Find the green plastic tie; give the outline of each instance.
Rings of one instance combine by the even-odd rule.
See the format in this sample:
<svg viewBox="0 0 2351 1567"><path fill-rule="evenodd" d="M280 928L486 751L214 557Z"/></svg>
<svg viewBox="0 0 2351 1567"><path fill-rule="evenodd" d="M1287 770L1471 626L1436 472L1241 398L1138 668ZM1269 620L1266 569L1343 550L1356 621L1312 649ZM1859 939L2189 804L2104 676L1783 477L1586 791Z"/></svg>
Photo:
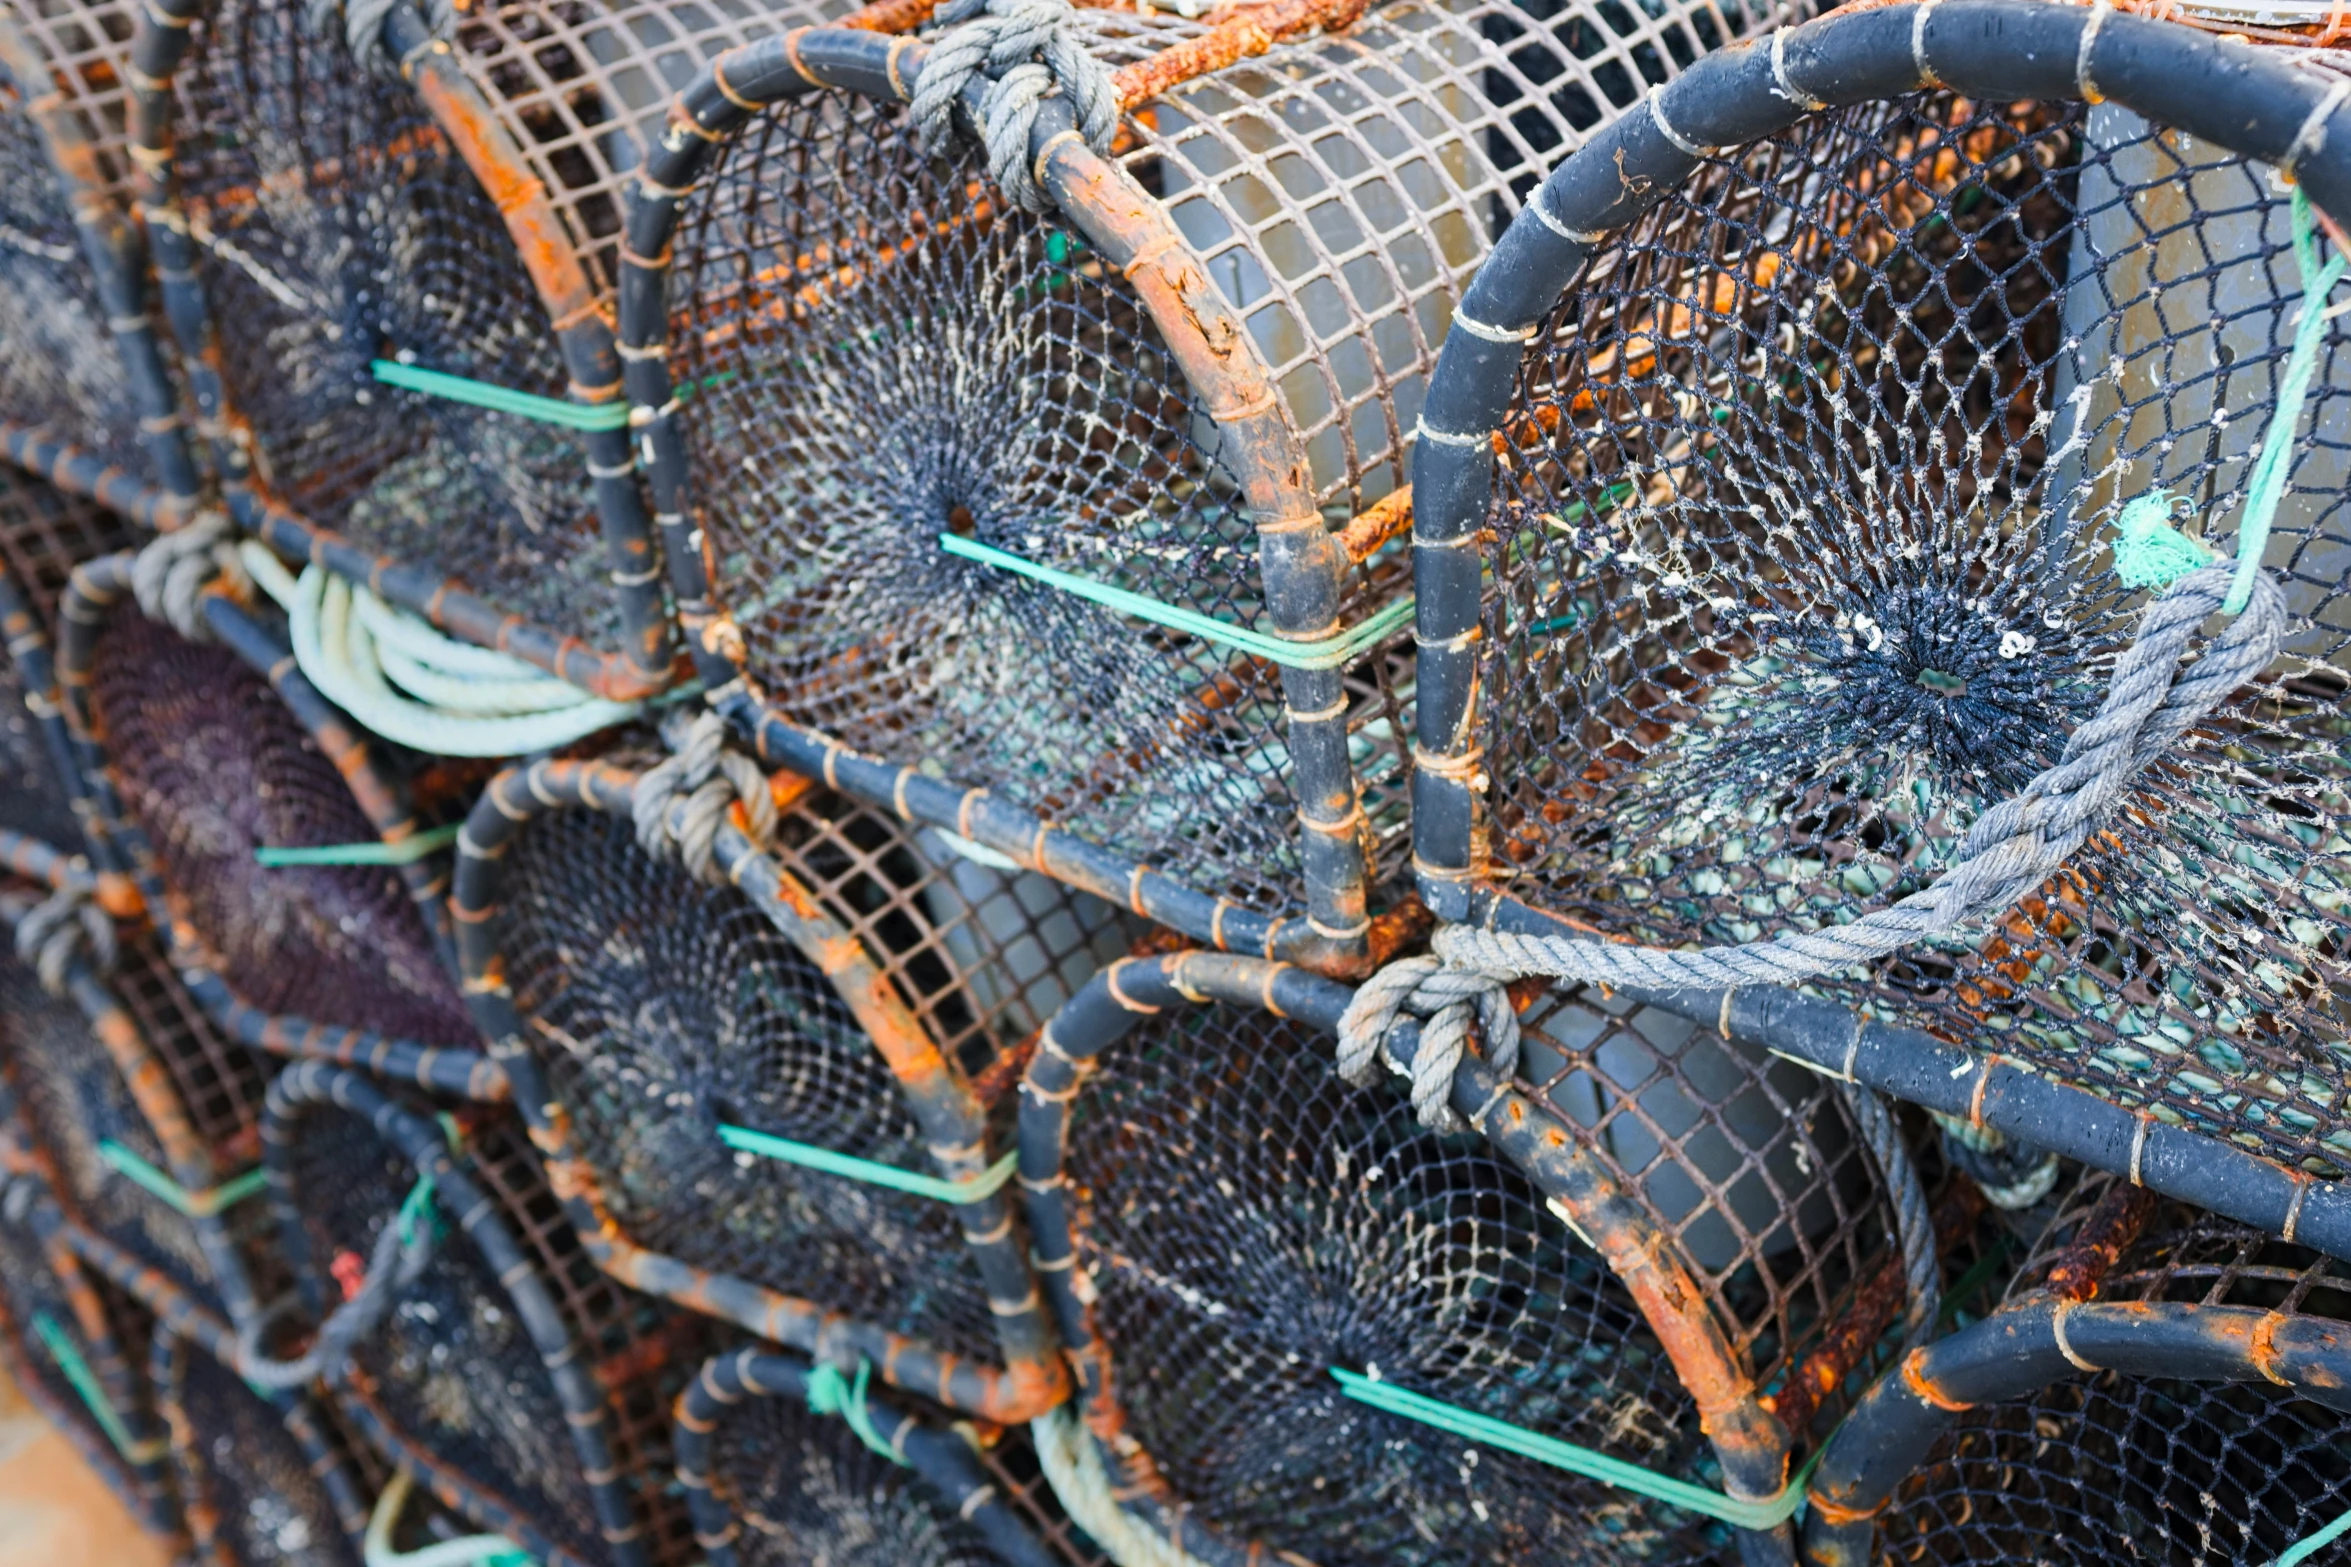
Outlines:
<svg viewBox="0 0 2351 1567"><path fill-rule="evenodd" d="M866 1448L900 1467L909 1467L906 1459L878 1434L866 1401L871 1369L870 1364L861 1357L853 1383L830 1363L816 1363L808 1378L806 1399L811 1412L821 1415L836 1415L843 1419Z"/></svg>
<svg viewBox="0 0 2351 1567"><path fill-rule="evenodd" d="M439 1225L438 1213L434 1206L435 1182L431 1173L420 1174L401 1203L395 1221L399 1243L404 1248L412 1248L415 1243L416 1226L420 1219Z"/></svg>
<svg viewBox="0 0 2351 1567"><path fill-rule="evenodd" d="M993 1194L1007 1182L1017 1167L1017 1153L1008 1153L980 1175L960 1182L921 1175L871 1161L721 1122L717 1128L720 1139L728 1148L954 1205L972 1204Z"/></svg>
<svg viewBox="0 0 2351 1567"><path fill-rule="evenodd" d="M100 1158L112 1168L183 1215L192 1218L210 1218L263 1191L267 1184L266 1172L256 1168L203 1191L192 1191L131 1149L111 1139L102 1139L96 1147Z"/></svg>
<svg viewBox="0 0 2351 1567"><path fill-rule="evenodd" d="M410 864L455 843L462 830L462 822L422 831L396 843L368 842L313 846L264 846L254 849L255 861L265 869L304 866L396 866Z"/></svg>
<svg viewBox="0 0 2351 1567"><path fill-rule="evenodd" d="M1551 1437L1334 1366L1331 1371L1347 1398L1502 1451L1509 1452L1741 1528L1769 1530L1795 1516L1820 1451L1816 1451L1776 1497L1766 1500L1745 1500L1654 1472L1596 1450Z"/></svg>
<svg viewBox="0 0 2351 1567"><path fill-rule="evenodd" d="M423 367L379 359L373 361L370 368L377 381L397 388L581 431L600 431L626 428L631 413L626 403L584 404L527 393Z"/></svg>
<svg viewBox="0 0 2351 1567"><path fill-rule="evenodd" d="M2346 1512L2318 1531L2297 1542L2276 1560L2274 1567L2297 1567L2324 1548L2351 1531L2351 1512Z"/></svg>
<svg viewBox="0 0 2351 1567"><path fill-rule="evenodd" d="M36 1313L31 1320L34 1332L111 1443L126 1461L138 1465L163 1457L164 1445L158 1441L136 1442L106 1394L99 1379L69 1334L46 1313Z"/></svg>
<svg viewBox="0 0 2351 1567"><path fill-rule="evenodd" d="M1415 601L1410 594L1380 609L1357 627L1315 640L1294 640L1265 634L1105 583L1048 567L970 538L943 532L938 541L948 554L1006 570L1118 612L1236 650L1283 667L1305 670L1342 668L1412 621Z"/></svg>

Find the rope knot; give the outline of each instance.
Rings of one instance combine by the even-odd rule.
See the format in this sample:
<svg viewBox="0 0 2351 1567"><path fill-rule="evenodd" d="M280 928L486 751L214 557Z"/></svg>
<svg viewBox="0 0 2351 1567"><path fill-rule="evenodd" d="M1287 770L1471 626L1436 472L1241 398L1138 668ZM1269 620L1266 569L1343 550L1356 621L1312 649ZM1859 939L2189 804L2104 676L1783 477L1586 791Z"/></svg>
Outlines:
<svg viewBox="0 0 2351 1567"><path fill-rule="evenodd" d="M204 589L218 574L241 580L244 572L232 541L230 519L223 513L206 510L175 530L159 534L139 549L130 570L133 599L147 618L167 624L188 641L210 641L212 633L201 612Z"/></svg>
<svg viewBox="0 0 2351 1567"><path fill-rule="evenodd" d="M1466 1125L1449 1104L1453 1080L1466 1056L1473 1025L1482 1039L1485 1064L1505 1078L1515 1073L1520 1053L1520 1025L1507 990L1508 976L1486 971L1452 967L1440 956L1409 957L1389 964L1361 986L1340 1020L1337 1066L1341 1079L1355 1086L1368 1086L1382 1065L1412 1081L1411 1098L1422 1125L1442 1131L1460 1131ZM1419 1043L1409 1058L1399 1057L1394 1034L1408 1018L1419 1023Z"/></svg>
<svg viewBox="0 0 2351 1567"><path fill-rule="evenodd" d="M1108 153L1121 115L1111 70L1084 49L1069 0L950 0L936 11L937 20L951 28L932 48L918 79L911 107L921 149L933 157L945 152L954 134L954 110L967 86L977 78L989 81L980 112L980 129L992 180L1017 204L1033 213L1049 210L1050 200L1037 183L1029 153L1040 103L1057 93L1069 100L1085 143L1098 153Z"/></svg>
<svg viewBox="0 0 2351 1567"><path fill-rule="evenodd" d="M402 0L308 0L305 10L306 21L314 36L331 37L340 32L352 56L363 68L377 76L397 79L401 62L394 58L385 40L385 23ZM432 37L443 39L455 37L458 10L453 0L416 0Z"/></svg>
<svg viewBox="0 0 2351 1567"><path fill-rule="evenodd" d="M674 712L664 724L664 737L674 754L639 776L632 795L632 816L638 842L648 853L661 856L674 850L690 873L700 879L724 881L715 865L716 837L739 800L747 817L747 837L764 850L773 840L779 818L769 781L754 759L727 746L730 730L724 716L707 711L695 716ZM682 801L674 824L671 807Z"/></svg>
<svg viewBox="0 0 2351 1567"><path fill-rule="evenodd" d="M18 919L15 931L15 948L19 959L32 967L44 989L52 995L63 995L69 966L78 954L85 954L93 967L103 971L112 967L119 953L114 922L86 890L73 886L60 887Z"/></svg>

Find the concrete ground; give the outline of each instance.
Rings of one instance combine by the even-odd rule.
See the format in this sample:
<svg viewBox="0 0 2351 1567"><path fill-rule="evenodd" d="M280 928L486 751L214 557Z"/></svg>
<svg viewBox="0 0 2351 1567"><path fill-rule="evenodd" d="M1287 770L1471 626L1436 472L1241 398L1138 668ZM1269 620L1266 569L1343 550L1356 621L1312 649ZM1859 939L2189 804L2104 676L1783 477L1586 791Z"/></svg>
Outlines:
<svg viewBox="0 0 2351 1567"><path fill-rule="evenodd" d="M52 1430L0 1372L0 1567L169 1567L169 1554L139 1530L102 1480L88 1468L70 1442Z"/></svg>

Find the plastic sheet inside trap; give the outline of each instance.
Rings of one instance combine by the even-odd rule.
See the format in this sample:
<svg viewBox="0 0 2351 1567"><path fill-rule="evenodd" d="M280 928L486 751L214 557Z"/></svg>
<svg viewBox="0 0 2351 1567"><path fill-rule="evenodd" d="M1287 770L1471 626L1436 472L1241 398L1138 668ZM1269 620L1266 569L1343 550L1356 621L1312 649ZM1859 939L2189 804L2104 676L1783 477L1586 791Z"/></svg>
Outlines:
<svg viewBox="0 0 2351 1567"><path fill-rule="evenodd" d="M205 1560L223 1567L360 1567L359 1545L345 1534L332 1503L302 1445L286 1427L283 1414L203 1351L183 1344L181 1382L174 1401L174 1454L182 1487L191 1503L191 1522ZM208 1511L211 1538L198 1519Z"/></svg>
<svg viewBox="0 0 2351 1567"><path fill-rule="evenodd" d="M232 992L257 1009L439 1045L472 1046L477 1038L398 872L384 866L260 866L256 849L375 843L380 836L336 767L262 677L224 646L187 641L126 605L112 616L94 655L92 703L128 814L148 834L165 880Z"/></svg>
<svg viewBox="0 0 2351 1567"><path fill-rule="evenodd" d="M1952 861L1971 822L2042 769L2104 696L2109 660L2132 639L2145 596L2119 581L2112 552L2124 506L2163 491L2180 527L2227 554L2289 350L2299 295L2287 196L2264 171L2107 106L1979 104L1936 94L1803 121L1786 136L1715 160L1592 260L1524 361L1493 526L1483 689L1493 879L1507 892L1618 936L1666 946L1735 942L1842 922L1921 887ZM1818 989L2315 1171L2335 1173L2351 1155L2335 1083L2345 1074L2345 724L2351 363L2332 336L2324 343L2267 557L2294 616L2278 663L2140 779L2131 800L2064 869L1984 933L1937 940Z"/></svg>
<svg viewBox="0 0 2351 1567"><path fill-rule="evenodd" d="M1164 1015L1111 1048L1074 1108L1067 1169L1080 1196L1076 1241L1124 1430L1191 1515L1229 1535L1325 1564L1709 1562L1728 1542L1719 1525L1350 1401L1330 1373L1340 1367L1672 1475L1720 1484L1695 1408L1629 1295L1521 1176L1476 1138L1423 1131L1402 1092L1347 1090L1331 1075L1327 1039L1251 1014L1223 1008Z"/></svg>
<svg viewBox="0 0 2351 1567"><path fill-rule="evenodd" d="M602 1196L630 1240L712 1272L739 1276L989 1362L1001 1357L989 1304L950 1205L728 1149L717 1128L729 1124L924 1175L936 1170L906 1095L830 980L741 893L711 887L639 849L626 819L575 810L537 818L507 851L505 974L568 1118L573 1147L600 1180ZM1008 1121L1021 1051L1054 1008L1128 941L1126 921L1109 906L1041 879L976 864L868 809L819 790L788 811L779 835L779 860L864 947L934 1042Z"/></svg>

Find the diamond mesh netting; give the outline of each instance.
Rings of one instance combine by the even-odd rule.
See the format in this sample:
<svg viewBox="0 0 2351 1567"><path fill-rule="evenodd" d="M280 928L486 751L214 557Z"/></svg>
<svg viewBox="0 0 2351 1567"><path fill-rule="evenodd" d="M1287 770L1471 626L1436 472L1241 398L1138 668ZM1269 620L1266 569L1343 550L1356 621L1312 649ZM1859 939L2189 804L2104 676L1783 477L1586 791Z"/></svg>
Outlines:
<svg viewBox="0 0 2351 1567"><path fill-rule="evenodd" d="M173 1453L199 1556L205 1567L359 1567L358 1544L346 1535L328 1493L303 1446L286 1427L285 1416L209 1355L184 1345L180 1347L177 1385L161 1390L173 1436Z"/></svg>
<svg viewBox="0 0 2351 1567"><path fill-rule="evenodd" d="M127 813L145 831L177 910L194 926L212 964L240 999L261 1010L453 1047L473 1044L475 1034L402 880L389 868L358 866L259 867L257 848L371 843L379 836L336 766L261 676L222 645L189 642L128 606L112 616L93 659L91 702Z"/></svg>
<svg viewBox="0 0 2351 1567"><path fill-rule="evenodd" d="M988 1362L1001 1359L994 1320L951 1206L727 1149L718 1138L722 1122L925 1174L933 1161L905 1093L827 975L741 893L709 886L640 850L626 819L576 809L536 818L505 853L505 970L532 1047L567 1115L572 1149L592 1170L608 1208L631 1241L710 1272L733 1275ZM778 860L869 953L944 1056L1005 1117L1025 1046L1055 1007L1130 938L1117 911L1030 874L1008 874L958 857L932 832L914 836L882 814L820 789L783 814Z"/></svg>
<svg viewBox="0 0 2351 1567"><path fill-rule="evenodd" d="M443 571L507 610L609 647L617 626L579 438L555 426L391 388L372 379L370 361L391 358L529 393L561 398L568 383L550 324L493 205L411 90L360 71L340 38L308 29L291 0L232 0L217 7L176 80L179 125L174 173L203 258L202 281L222 339L224 379L251 436L256 476L298 512L372 550Z"/></svg>
<svg viewBox="0 0 2351 1567"><path fill-rule="evenodd" d="M1524 361L1490 538L1482 742L1492 779L1487 876L1505 892L1616 935L1664 945L1732 942L1841 922L1933 880L1979 813L2053 761L2068 729L2095 709L2144 598L2118 581L2111 551L2121 508L2160 489L2224 553L2287 356L2299 295L2286 197L2261 169L2109 106L1979 104L1938 92L1878 108L1810 117L1783 136L1716 160L1599 251ZM2343 1107L2343 804L2346 365L2324 348L2268 554L2294 617L2280 661L2140 780L2127 810L1986 936L1935 941L1820 987L1872 1013L1930 1029L2319 1172L2351 1155Z"/></svg>
<svg viewBox="0 0 2351 1567"><path fill-rule="evenodd" d="M1303 1029L1217 1007L1157 1018L1111 1048L1074 1110L1066 1169L1076 1191L1078 1253L1122 1426L1177 1500L1214 1528L1324 1563L1712 1561L1730 1549L1721 1525L1350 1402L1329 1372L1343 1367L1659 1471L1720 1484L1692 1402L1631 1298L1592 1249L1579 1245L1528 1182L1477 1139L1422 1130L1403 1096L1343 1089L1325 1063L1326 1044Z"/></svg>

